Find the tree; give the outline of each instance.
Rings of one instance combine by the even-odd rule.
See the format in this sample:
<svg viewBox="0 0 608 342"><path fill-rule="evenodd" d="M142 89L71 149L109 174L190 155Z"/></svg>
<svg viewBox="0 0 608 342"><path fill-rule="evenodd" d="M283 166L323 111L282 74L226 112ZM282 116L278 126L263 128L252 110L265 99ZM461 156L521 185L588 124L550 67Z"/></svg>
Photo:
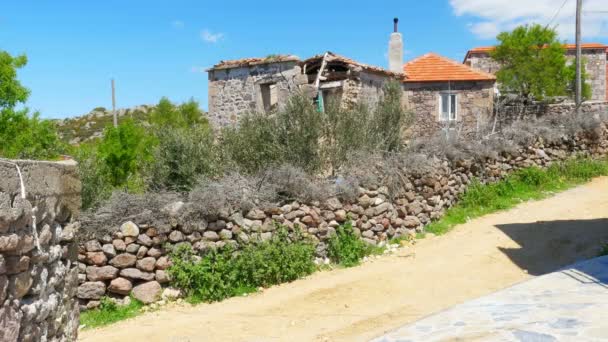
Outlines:
<svg viewBox="0 0 608 342"><path fill-rule="evenodd" d="M30 116L27 108L16 110L16 106L25 104L31 92L21 84L17 77L17 70L27 65L27 57L23 55L14 57L4 51L0 51L0 156L11 158L47 159L56 157L64 148L57 135L54 124L50 121L40 119L38 111Z"/></svg>
<svg viewBox="0 0 608 342"><path fill-rule="evenodd" d="M513 31L500 33L497 37L499 44L490 56L501 65L501 69L496 73L498 83L503 93L517 94L525 102L536 100L541 101L551 97L568 95L568 89L574 77L567 66L564 47L555 30L536 24L516 27Z"/></svg>

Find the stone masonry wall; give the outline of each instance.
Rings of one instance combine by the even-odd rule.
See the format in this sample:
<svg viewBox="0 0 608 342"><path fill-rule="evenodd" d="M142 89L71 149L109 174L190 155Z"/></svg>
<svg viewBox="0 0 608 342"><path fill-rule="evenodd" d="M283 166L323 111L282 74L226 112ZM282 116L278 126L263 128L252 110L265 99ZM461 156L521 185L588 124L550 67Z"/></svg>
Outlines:
<svg viewBox="0 0 608 342"><path fill-rule="evenodd" d="M79 310L76 294L78 285L77 244L74 239L78 226L76 221L80 206L80 183L77 176L75 163L59 162L8 161L0 158L0 341L75 341L79 324ZM10 163L19 165L22 175L25 198L22 197L22 186L16 167Z"/></svg>
<svg viewBox="0 0 608 342"><path fill-rule="evenodd" d="M520 120L530 120L535 118L548 117L562 117L574 113L576 109L574 103L568 102L567 103L549 104L539 104L523 106L505 106L499 109L498 111L497 130L510 125L514 122ZM581 112L584 114L594 115L600 113L608 113L608 101L588 101L581 104Z"/></svg>
<svg viewBox="0 0 608 342"><path fill-rule="evenodd" d="M231 244L237 247L255 240L266 240L272 237L276 229L274 221L293 229L298 227L315 242L317 257L326 257L327 241L338 225L352 219L356 234L369 244L382 245L392 238L423 231L425 225L442 216L448 208L455 204L459 195L463 193L472 179L477 178L484 182L495 182L514 170L535 165L542 167L575 155L606 156L608 152L608 132L604 127L601 139L592 140L583 136L564 138L556 144L546 144L541 141L485 161L463 160L450 161L433 157L426 160L430 165L430 171L403 174L403 191L391 194L387 186L359 188L358 198L351 202L341 201L337 198L330 198L322 202L301 203L296 201L263 208L255 208L247 212L233 211L193 223L189 222L180 222L181 212L186 207L183 202L168 203L163 210L170 218L164 226L152 226L146 223L145 215L136 215L127 220L110 235L88 241L82 241L79 250L79 283L78 294L83 309L97 307L101 297L106 295L121 299L130 294L147 303L157 300L161 294L162 288L169 283L167 269L170 265L168 251L171 246L186 244L201 252Z"/></svg>
<svg viewBox="0 0 608 342"><path fill-rule="evenodd" d="M292 92L296 91L298 84L307 84L307 76L301 74L300 68L295 61L290 62L279 62L263 64L253 66L227 69L209 70L209 87L208 91L209 109L209 116L212 123L218 127L237 124L240 115L256 112L263 112L263 105L260 84L269 83L277 83L279 107L284 105Z"/></svg>
<svg viewBox="0 0 608 342"><path fill-rule="evenodd" d="M409 136L418 137L430 136L447 127L460 131L464 135L472 135L477 131L477 127L486 124L490 117L493 109L493 82L483 82L468 81L464 82L436 82L404 83L404 100L406 108L415 113L415 120L409 131ZM457 117L455 122L441 121L439 115L440 95L447 92L457 94Z"/></svg>

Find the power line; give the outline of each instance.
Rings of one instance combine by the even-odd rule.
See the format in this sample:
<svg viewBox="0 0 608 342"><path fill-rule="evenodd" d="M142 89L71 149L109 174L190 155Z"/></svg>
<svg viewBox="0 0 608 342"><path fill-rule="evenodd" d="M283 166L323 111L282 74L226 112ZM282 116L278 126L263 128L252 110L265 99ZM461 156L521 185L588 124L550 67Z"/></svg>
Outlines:
<svg viewBox="0 0 608 342"><path fill-rule="evenodd" d="M564 0L563 2L557 11L552 18L547 24L545 27L549 27L552 23L557 17L567 2L569 0Z"/></svg>

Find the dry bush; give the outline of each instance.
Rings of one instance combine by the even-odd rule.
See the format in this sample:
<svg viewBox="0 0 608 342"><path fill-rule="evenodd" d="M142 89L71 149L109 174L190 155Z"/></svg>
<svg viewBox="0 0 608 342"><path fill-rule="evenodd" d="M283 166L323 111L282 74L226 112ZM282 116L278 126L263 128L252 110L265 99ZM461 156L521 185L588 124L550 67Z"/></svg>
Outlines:
<svg viewBox="0 0 608 342"><path fill-rule="evenodd" d="M117 191L112 194L110 198L94 211L86 211L81 214L81 228L78 234L81 242L94 238L100 238L107 234L111 234L119 229L120 225L127 221L132 221L138 224L146 224L151 226L160 227L167 225L169 221L169 217L165 208L169 204L183 200L182 196L176 193L159 193L131 194Z"/></svg>

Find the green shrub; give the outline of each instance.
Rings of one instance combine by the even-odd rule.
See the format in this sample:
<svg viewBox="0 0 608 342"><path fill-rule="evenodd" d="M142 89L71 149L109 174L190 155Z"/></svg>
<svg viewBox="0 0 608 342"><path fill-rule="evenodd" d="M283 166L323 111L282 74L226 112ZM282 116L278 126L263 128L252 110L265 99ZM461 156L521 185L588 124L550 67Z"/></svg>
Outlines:
<svg viewBox="0 0 608 342"><path fill-rule="evenodd" d="M131 296L129 305L119 306L113 300L107 297L102 297L100 306L96 309L86 311L80 314L80 324L85 326L85 328L92 328L107 325L122 320L133 317L139 314L144 304Z"/></svg>
<svg viewBox="0 0 608 342"><path fill-rule="evenodd" d="M144 186L141 177L141 173L145 167L152 159L152 149L156 142L153 136L147 133L143 127L136 125L132 119L126 119L116 127L110 126L105 129L103 137L98 146L97 150L98 156L107 170L107 178L110 185L114 187L121 187L129 189L140 189Z"/></svg>
<svg viewBox="0 0 608 342"><path fill-rule="evenodd" d="M195 302L204 301L208 302L220 300L241 294L254 291L261 286L268 286L294 280L311 273L315 270L314 257L314 247L307 241L294 232L290 237L285 227L280 227L271 240L248 245L238 252L231 247L227 247L220 250L212 250L202 257L198 257L189 246L180 246L171 255L172 265L169 269L173 285L184 290L190 299Z"/></svg>
<svg viewBox="0 0 608 342"><path fill-rule="evenodd" d="M84 144L75 149L74 157L78 164L78 172L82 185L81 189L82 209L88 209L94 207L110 197L112 191L112 187L107 179L107 168L102 162L97 153L95 144Z"/></svg>
<svg viewBox="0 0 608 342"><path fill-rule="evenodd" d="M336 229L336 234L329 239L328 248L328 255L331 261L346 267L351 267L359 264L362 258L371 253L371 247L359 238L354 232L351 221L349 221Z"/></svg>

